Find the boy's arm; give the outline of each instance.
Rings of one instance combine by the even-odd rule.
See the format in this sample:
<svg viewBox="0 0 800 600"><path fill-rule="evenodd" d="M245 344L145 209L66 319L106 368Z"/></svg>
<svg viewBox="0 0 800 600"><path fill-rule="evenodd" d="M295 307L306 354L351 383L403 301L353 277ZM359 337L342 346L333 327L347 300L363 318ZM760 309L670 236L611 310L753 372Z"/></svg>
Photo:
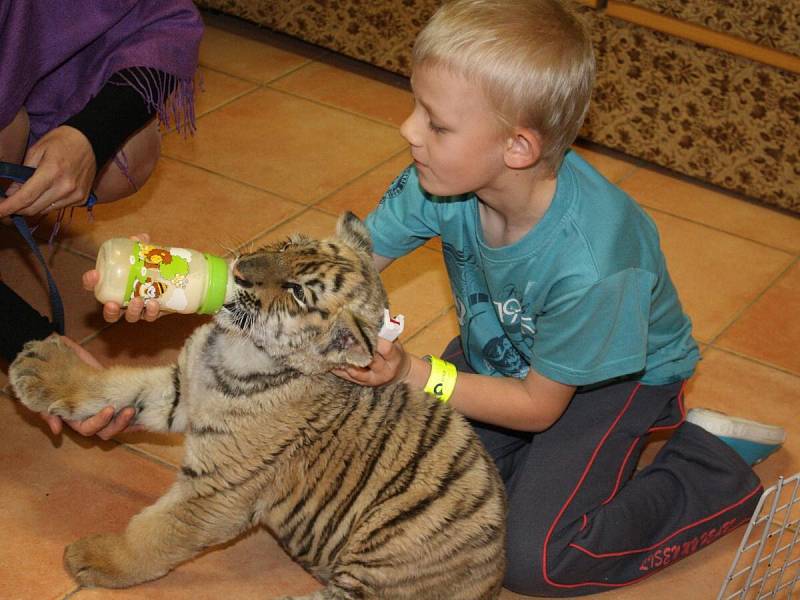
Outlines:
<svg viewBox="0 0 800 600"><path fill-rule="evenodd" d="M382 271L392 263L394 259L386 257L373 253L373 261L376 268L379 272Z"/></svg>
<svg viewBox="0 0 800 600"><path fill-rule="evenodd" d="M472 419L516 430L537 432L547 429L563 414L574 394L576 387L556 382L532 370L524 380L507 377L497 377L459 372L449 403L455 410ZM377 386L401 380L414 389L423 390L430 374L430 365L426 360L407 354L398 341L392 342L379 338L375 357L369 366L362 368L351 367L333 371L339 376L362 385Z"/></svg>
<svg viewBox="0 0 800 600"><path fill-rule="evenodd" d="M540 432L546 429L555 423L565 411L575 392L575 386L566 385L550 379L531 369L524 380L508 377L499 377L459 372L449 404L456 410L467 417L482 422L520 431ZM431 372L428 361L409 355L410 367L405 381L415 389L423 389Z"/></svg>
<svg viewBox="0 0 800 600"><path fill-rule="evenodd" d="M550 379L531 369L525 380L508 377L496 377L467 373L459 373L455 388L449 402L454 409L471 419L520 431L538 432L547 429L563 414L575 392L575 386L566 385ZM406 353L399 344L379 340L377 356L369 368L361 369L336 370L337 374L350 380L366 385L379 385L402 378L415 389L423 389L430 373L430 364L424 360ZM373 253L374 264L380 272L392 263L393 259Z"/></svg>

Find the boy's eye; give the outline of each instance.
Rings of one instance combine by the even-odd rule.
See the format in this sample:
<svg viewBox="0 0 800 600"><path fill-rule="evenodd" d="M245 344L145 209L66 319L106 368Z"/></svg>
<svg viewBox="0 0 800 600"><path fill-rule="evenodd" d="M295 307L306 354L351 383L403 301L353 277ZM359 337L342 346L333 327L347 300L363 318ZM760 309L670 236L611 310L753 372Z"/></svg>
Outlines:
<svg viewBox="0 0 800 600"><path fill-rule="evenodd" d="M446 132L446 128L437 125L432 122L429 122L429 127L433 132L441 134L442 133Z"/></svg>
<svg viewBox="0 0 800 600"><path fill-rule="evenodd" d="M301 285L293 282L286 282L281 286L285 289L289 290L292 295L296 301L300 304L304 306L305 296L304 291Z"/></svg>

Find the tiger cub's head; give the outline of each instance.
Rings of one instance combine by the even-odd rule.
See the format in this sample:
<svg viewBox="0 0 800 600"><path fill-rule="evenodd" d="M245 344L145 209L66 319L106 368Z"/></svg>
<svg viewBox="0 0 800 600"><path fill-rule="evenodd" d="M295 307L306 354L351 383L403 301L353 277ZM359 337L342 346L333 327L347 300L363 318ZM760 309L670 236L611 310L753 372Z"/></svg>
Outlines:
<svg viewBox="0 0 800 600"><path fill-rule="evenodd" d="M227 330L240 332L269 354L304 372L323 372L345 364L363 366L371 362L387 299L379 275L373 264L372 245L368 230L356 216L349 212L339 217L335 235L319 241L302 235L295 235L240 257L233 266L236 296L216 317L218 323Z"/></svg>

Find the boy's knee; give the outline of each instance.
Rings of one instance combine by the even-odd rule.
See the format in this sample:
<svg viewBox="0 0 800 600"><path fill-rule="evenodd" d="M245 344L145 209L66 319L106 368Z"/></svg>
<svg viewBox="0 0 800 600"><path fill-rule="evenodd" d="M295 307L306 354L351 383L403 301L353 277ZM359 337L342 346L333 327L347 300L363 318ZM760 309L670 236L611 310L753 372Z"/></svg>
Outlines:
<svg viewBox="0 0 800 600"><path fill-rule="evenodd" d="M542 561L525 563L518 561L513 561L508 563L503 585L509 590L521 595L537 597L574 597L599 593L605 589L592 585L579 585L558 582L544 575Z"/></svg>
<svg viewBox="0 0 800 600"><path fill-rule="evenodd" d="M575 556L564 552L563 543L547 545L547 556L545 560L546 530L533 527L529 522L528 525L509 526L507 534L507 563L503 586L518 594L537 597L573 597L603 591L595 586L579 584L587 573L585 569L586 565L574 560Z"/></svg>
<svg viewBox="0 0 800 600"><path fill-rule="evenodd" d="M537 540L537 536L531 535L530 527L517 527L509 526L507 534L507 562L504 586L510 590L521 594L533 596L553 596L555 590L547 581L543 574L542 556L543 540Z"/></svg>
<svg viewBox="0 0 800 600"><path fill-rule="evenodd" d="M541 562L533 561L529 562L521 560L517 557L509 556L509 561L507 565L506 572L504 579L504 587L516 593L531 596L543 596L547 597L555 595L552 586L549 585L542 574L542 567Z"/></svg>

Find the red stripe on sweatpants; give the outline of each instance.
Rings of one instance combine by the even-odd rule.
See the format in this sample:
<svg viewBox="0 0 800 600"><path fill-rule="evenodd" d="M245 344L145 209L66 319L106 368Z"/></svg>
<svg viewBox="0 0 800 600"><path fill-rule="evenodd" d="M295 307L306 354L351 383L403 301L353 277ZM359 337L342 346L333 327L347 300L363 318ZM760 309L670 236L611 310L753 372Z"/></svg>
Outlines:
<svg viewBox="0 0 800 600"><path fill-rule="evenodd" d="M645 552L653 550L664 544L676 536L685 531L709 521L741 505L762 489L760 483L756 488L738 501L720 510L713 514L698 520L675 531L653 545L643 548L631 550L603 553L595 553L572 542L569 546L574 548L594 558L606 558L623 556Z"/></svg>
<svg viewBox="0 0 800 600"><path fill-rule="evenodd" d="M581 584L560 584L550 579L547 572L547 552L549 542L555 528L566 510L582 486L603 445L624 414L629 408L635 396L641 388L641 384L639 382L632 391L623 407L597 445L579 480L572 492L552 523L546 535L543 546L542 559L542 573L544 581L553 586L565 588L580 587L584 585L592 585L591 583Z"/></svg>

